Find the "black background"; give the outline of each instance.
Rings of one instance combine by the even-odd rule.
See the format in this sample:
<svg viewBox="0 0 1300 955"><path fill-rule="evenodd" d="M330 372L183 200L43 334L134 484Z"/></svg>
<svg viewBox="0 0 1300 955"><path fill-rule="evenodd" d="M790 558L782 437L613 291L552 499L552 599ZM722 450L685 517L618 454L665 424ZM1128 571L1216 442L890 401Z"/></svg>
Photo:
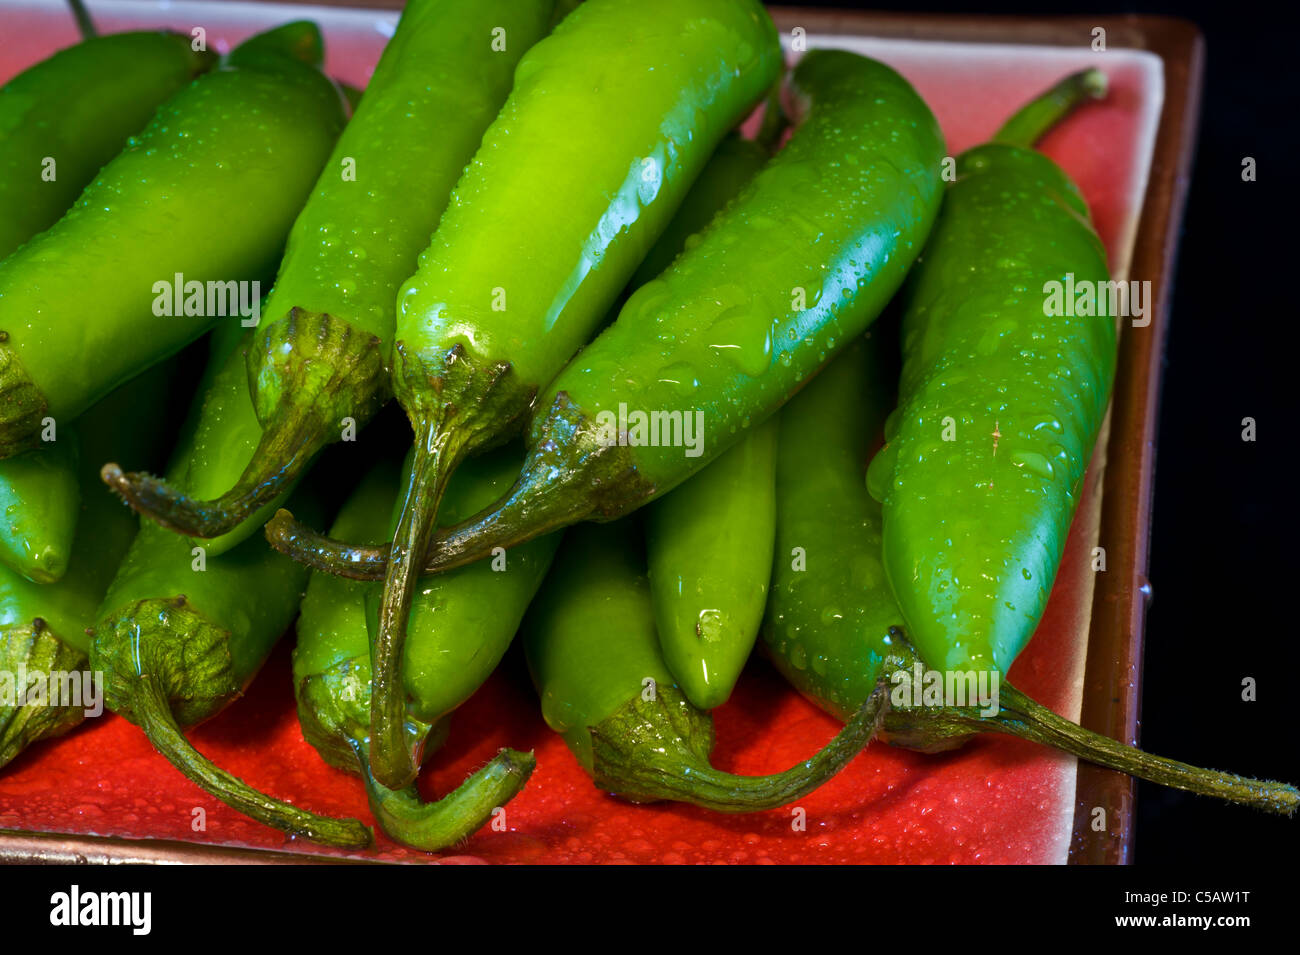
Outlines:
<svg viewBox="0 0 1300 955"><path fill-rule="evenodd" d="M1295 5L1109 3L1057 9L1031 3L969 4L929 1L914 11L1040 15L1170 14L1197 22L1206 39L1207 59L1200 131L1175 280L1158 438L1151 576L1154 594L1147 625L1141 737L1143 748L1197 765L1300 783L1295 700L1300 661L1295 623L1284 615L1297 594L1297 521L1294 505L1297 422L1294 282L1297 273L1294 211L1297 106ZM1143 783L1139 785L1135 861L1140 864L1196 862L1233 868L1294 861L1300 819L1284 820ZM782 5L879 9L884 5L853 2L782 0ZM1241 161L1248 155L1257 160L1257 182L1242 182ZM1241 700L1241 681L1247 675L1257 680L1257 702ZM1243 442L1241 420L1256 418L1257 442Z"/></svg>

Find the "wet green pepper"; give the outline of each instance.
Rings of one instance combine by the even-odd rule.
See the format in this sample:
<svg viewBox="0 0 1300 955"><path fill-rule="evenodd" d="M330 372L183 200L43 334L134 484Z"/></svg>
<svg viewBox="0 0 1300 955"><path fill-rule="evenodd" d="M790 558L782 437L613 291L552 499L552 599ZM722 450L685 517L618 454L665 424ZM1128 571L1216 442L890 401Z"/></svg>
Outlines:
<svg viewBox="0 0 1300 955"><path fill-rule="evenodd" d="M89 411L83 419L84 451L80 463L80 488L74 507L76 534L66 571L56 583L36 584L5 567L0 569L0 673L16 676L22 667L27 673L58 677L61 685L80 686L79 699L31 698L23 705L0 702L0 767L36 740L59 735L81 722L86 711L102 703L86 669L89 640L85 630L96 622L96 611L137 530L137 521L100 483L95 460L108 446L147 467L155 462L163 449L166 409L176 376L172 367L159 366L132 380Z"/></svg>
<svg viewBox="0 0 1300 955"><path fill-rule="evenodd" d="M64 218L0 262L0 457L8 457L37 443L46 417L67 425L112 388L199 337L238 299L238 308L257 304L238 283L268 274L343 122L342 97L319 71L261 44L235 50L225 67L203 75L164 103L146 129L106 166Z"/></svg>
<svg viewBox="0 0 1300 955"><path fill-rule="evenodd" d="M330 764L364 775L374 816L388 835L408 845L434 852L470 835L522 788L536 764L533 755L506 749L453 793L432 805L421 804L414 792L394 792L383 787L368 773L368 735L370 700L370 634L377 626L379 583L351 581L317 572L312 575L301 610L294 660L294 682L303 734ZM408 701L406 729L414 758L421 762L434 747L447 715L477 690L499 663L550 563L559 536L555 534L489 560L426 581L415 598L402 667ZM520 456L515 449L504 449L464 462L451 481L441 511L449 519L469 515L504 491L517 471ZM403 476L395 462L383 462L374 469L341 510L331 532L341 536L384 534L396 522L392 507Z"/></svg>
<svg viewBox="0 0 1300 955"><path fill-rule="evenodd" d="M859 343L840 356L782 410L778 457L777 504L777 556L763 635L764 647L776 665L797 690L840 719L849 719L885 676L889 679L891 702L883 727L890 743L927 752L953 748L984 732L1004 733L1060 749L1078 757L1153 782L1280 813L1291 814L1300 803L1300 793L1292 786L1201 769L1143 752L1069 722L1002 680L992 686L991 707L898 691L906 684L916 689L915 669L927 672L911 646L884 570L881 507L868 493L863 481L865 455L885 419L889 391L878 349Z"/></svg>
<svg viewBox="0 0 1300 955"><path fill-rule="evenodd" d="M872 691L903 621L890 594L880 558L880 506L869 496L863 482L868 454L893 400L892 380L881 348L868 338L853 343L812 380L781 412L775 488L776 542L770 595L762 628L763 644L780 670L796 688L844 720Z"/></svg>
<svg viewBox="0 0 1300 955"><path fill-rule="evenodd" d="M524 471L508 497L488 514L436 533L426 569L431 572L477 559L498 545L508 547L574 521L613 519L672 489L764 420L833 354L868 327L899 287L939 208L943 142L933 115L908 83L885 65L847 52L817 50L806 55L792 74L799 124L788 144L668 270L632 295L617 320L571 362L538 401ZM298 559L349 576L369 578L384 572L389 549L348 545L313 534L282 511L267 526L268 539Z"/></svg>
<svg viewBox="0 0 1300 955"><path fill-rule="evenodd" d="M547 28L554 0L480 0L471 4L449 0L415 0L407 5L355 112L295 224L249 360L249 376L263 432L258 450L233 486L194 489L188 497L144 474L123 474L119 468L106 469L105 477L139 511L180 533L239 541L259 527L322 447L362 427L391 395L389 369L399 285L412 274L458 178L508 94L515 64Z"/></svg>
<svg viewBox="0 0 1300 955"><path fill-rule="evenodd" d="M753 647L762 615L771 568L774 527L772 488L775 463L775 423L768 422L753 431L711 465L651 507L646 515L647 555L658 637L665 662L691 704L710 711L727 699ZM654 279L687 246L764 165L770 155L760 144L732 135L725 139L689 193L680 210L632 279L636 287Z"/></svg>
<svg viewBox="0 0 1300 955"><path fill-rule="evenodd" d="M701 472L650 507L645 516L649 572L658 635L665 662L690 702L709 711L727 700L753 648L762 619L772 567L775 532L774 487L777 435L776 416L760 425Z"/></svg>
<svg viewBox="0 0 1300 955"><path fill-rule="evenodd" d="M658 277L686 249L692 247L716 215L740 193L770 158L770 153L759 143L734 132L725 136L691 187L678 210L634 272L628 286L632 292Z"/></svg>
<svg viewBox="0 0 1300 955"><path fill-rule="evenodd" d="M689 701L708 711L726 700L754 644L771 570L773 524L771 483L775 460L775 430L762 425L723 457L652 508L647 515L648 561L659 639L665 662ZM638 287L661 273L760 170L770 155L757 143L732 133L725 138L689 191L681 207L635 273L629 286ZM460 519L448 515L445 502L439 520L444 524ZM480 502L484 507L497 498L489 497ZM461 512L467 518L479 508Z"/></svg>
<svg viewBox="0 0 1300 955"><path fill-rule="evenodd" d="M498 442L520 423L535 396L595 330L723 136L750 111L778 74L780 50L773 23L758 0L587 0L520 60L513 90L460 181L416 272L398 293L393 388L414 429L416 454L393 547L399 556L389 567L376 646L370 741L372 769L392 789L407 784L417 768L402 750L400 664L409 609L446 481L460 459Z"/></svg>
<svg viewBox="0 0 1300 955"><path fill-rule="evenodd" d="M76 425L43 429L43 446L0 461L0 562L37 584L49 584L61 579L73 557L84 493L89 497L102 498L103 485L85 487L86 467L98 472L98 462L111 454L121 454L141 465L158 464L158 455L147 450L154 446L136 439L153 436L161 408L142 403L162 401L162 384L146 385L131 381L99 401ZM153 374L148 381L161 381L171 376ZM114 445L115 439L123 441L120 452Z"/></svg>
<svg viewBox="0 0 1300 955"><path fill-rule="evenodd" d="M53 440L0 462L0 563L31 581L42 584L52 583L61 578L67 568L76 531L77 517L80 511L79 438L72 425L55 430Z"/></svg>
<svg viewBox="0 0 1300 955"><path fill-rule="evenodd" d="M1011 120L993 140L961 154L934 233L904 292L903 363L898 410L886 427L886 442L868 470L872 495L884 504L884 562L914 645L929 665L942 670L1008 670L1037 627L1053 584L1086 470L1107 406L1116 365L1116 316L1083 308L1083 290L1105 291L1109 278L1103 246L1091 225L1087 204L1065 172L1030 146L1059 116L1092 93L1104 92L1106 78L1095 70L1073 75ZM1080 297L1059 314L1052 310L1048 287L1057 282L1078 286Z"/></svg>
<svg viewBox="0 0 1300 955"><path fill-rule="evenodd" d="M708 762L715 738L711 716L691 704L675 685L659 649L639 533L634 521L601 526L587 525L572 529L524 625L524 646L547 724L557 731L599 787L636 802L669 800L685 802L723 812L748 812L778 807L808 794L844 767L869 741L886 707L883 682L845 727L821 752L785 772L764 776L740 776L717 770Z"/></svg>
<svg viewBox="0 0 1300 955"><path fill-rule="evenodd" d="M136 32L93 38L59 52L10 79L0 90L0 260L36 234L55 224L104 164L120 152L129 136L143 129L159 105L216 62L214 55L192 50L190 37L173 34Z"/></svg>
<svg viewBox="0 0 1300 955"><path fill-rule="evenodd" d="M228 805L265 824L330 845L361 847L371 843L370 830L357 821L326 818L264 795L212 764L189 744L181 729L213 716L239 697L294 617L308 578L303 568L252 538L221 556L209 556L186 539L146 521L133 542L98 611L89 655L91 670L104 673L104 696L108 707L142 728L154 746L188 778ZM208 424L213 420L256 422L250 395L244 386L242 344L249 337L230 319L213 338L212 356L186 430L172 457L166 476L183 487L218 470L227 479L241 471L256 445L255 428L230 428L218 453L210 454L216 431Z"/></svg>

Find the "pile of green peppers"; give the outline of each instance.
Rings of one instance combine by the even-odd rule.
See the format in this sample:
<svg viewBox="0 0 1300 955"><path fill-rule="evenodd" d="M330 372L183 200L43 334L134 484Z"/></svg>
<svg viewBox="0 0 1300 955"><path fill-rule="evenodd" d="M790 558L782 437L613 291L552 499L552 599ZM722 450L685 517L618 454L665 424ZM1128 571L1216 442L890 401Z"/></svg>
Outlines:
<svg viewBox="0 0 1300 955"><path fill-rule="evenodd" d="M824 783L876 738L928 752L988 731L1018 735L1140 777L1281 813L1296 809L1295 787L1195 769L1086 732L1004 683L994 708L890 694L913 668L1005 675L1042 620L1115 380L1117 331L1112 315L1049 315L1042 291L1051 280L1107 281L1107 259L1079 190L1033 143L1106 84L1097 70L1069 76L1014 115L991 141L961 154L946 184L944 139L925 101L889 66L846 51L811 50L786 72L776 29L759 0L410 0L366 90L348 96L322 72L323 40L305 20L256 35L220 58L163 32L90 37L8 81L0 99L0 669L103 675L106 706L138 726L177 769L236 810L289 834L352 850L373 844L368 821L324 816L248 785L195 751L184 731L234 702L296 619L293 684L303 735L328 763L359 776L375 822L397 842L435 853L470 836L530 781L535 755L506 748L442 799L422 799L414 782L461 707L520 639L545 717L598 787L633 801L675 800L729 813L782 807ZM748 778L714 769L712 710L727 700L757 645L797 689L846 723L827 746L783 773ZM0 706L0 763L83 722L77 705L49 698ZM411 424L410 448L377 425L357 436L395 398ZM241 290L240 309L213 308L213 288ZM735 131L756 108L765 112L756 140Z"/></svg>

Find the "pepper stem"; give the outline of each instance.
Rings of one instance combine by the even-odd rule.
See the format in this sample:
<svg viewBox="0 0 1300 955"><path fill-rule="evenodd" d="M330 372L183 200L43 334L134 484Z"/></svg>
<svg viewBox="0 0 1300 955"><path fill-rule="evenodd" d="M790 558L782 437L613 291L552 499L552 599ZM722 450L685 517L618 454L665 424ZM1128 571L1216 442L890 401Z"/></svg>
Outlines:
<svg viewBox="0 0 1300 955"><path fill-rule="evenodd" d="M131 695L130 707L133 720L139 724L154 747L188 778L219 800L251 818L294 836L300 836L324 845L356 849L368 847L374 839L369 827L354 819L337 819L316 814L265 795L211 763L190 744L176 722L160 679L155 675L146 675L139 678Z"/></svg>
<svg viewBox="0 0 1300 955"><path fill-rule="evenodd" d="M557 494L547 500L536 482L524 479L503 500L483 513L429 535L422 567L416 575L439 573L472 564L488 556L498 547L507 549L591 516L592 508L579 500L574 507L566 507L567 496ZM264 535L272 547L296 561L321 572L350 579L372 581L385 580L393 548L388 544L357 544L329 537L300 522L287 509L280 509L265 526Z"/></svg>
<svg viewBox="0 0 1300 955"><path fill-rule="evenodd" d="M545 418L517 482L503 498L480 513L450 527L441 528L429 537L422 573L436 573L471 564L490 555L498 547L507 549L586 518L610 520L630 511L654 495L657 489L640 474L629 448L612 441L561 391ZM384 579L391 549L385 545L353 544L329 538L295 521L291 513L281 509L268 523L264 533L274 548L301 563L329 574L364 580Z"/></svg>
<svg viewBox="0 0 1300 955"><path fill-rule="evenodd" d="M660 800L680 801L725 813L761 811L785 805L814 791L847 765L874 737L889 706L883 681L836 736L814 756L781 773L761 776L736 775L715 769L708 759L713 740L711 718L671 687L658 687L654 699L634 698L599 725L590 729L593 751L593 776L597 785L636 802Z"/></svg>
<svg viewBox="0 0 1300 955"><path fill-rule="evenodd" d="M362 745L352 742L364 778L371 811L385 833L402 844L428 852L440 851L466 839L486 824L496 812L522 790L536 766L535 755L503 748L488 764L468 778L454 791L436 802L422 802L413 785L397 791L386 788L373 777Z"/></svg>
<svg viewBox="0 0 1300 955"><path fill-rule="evenodd" d="M83 40L94 39L98 34L93 21L81 0L68 0L69 6Z"/></svg>
<svg viewBox="0 0 1300 955"><path fill-rule="evenodd" d="M1065 116L1088 98L1099 99L1105 97L1108 85L1106 75L1099 70L1092 68L1067 76L1046 92L1017 111L992 138L993 142L1026 148L1030 148L1049 130Z"/></svg>
<svg viewBox="0 0 1300 955"><path fill-rule="evenodd" d="M1046 745L1088 761L1153 783L1221 799L1278 814L1292 815L1300 804L1300 794L1294 786L1200 768L1148 753L1086 729L1062 717L1004 681L999 686L998 713L984 718L975 707L936 706L892 707L883 724L892 744L925 751L951 748L977 733L998 732ZM915 657L897 667L907 673Z"/></svg>
<svg viewBox="0 0 1300 955"><path fill-rule="evenodd" d="M358 428L373 416L388 397L388 376L379 339L330 314L296 308L258 331L249 359L249 378L263 432L249 462L232 488L213 500L197 500L145 473L125 473L113 462L104 466L100 476L136 510L162 526L191 537L214 538L227 534L290 491L323 446L342 438L341 422L349 417Z"/></svg>
<svg viewBox="0 0 1300 955"><path fill-rule="evenodd" d="M161 480L143 472L124 473L116 463L104 464L100 477L137 512L164 527L187 536L209 539L219 537L231 531L289 491L327 440L314 416L293 416L291 407L288 416L276 420L263 434L247 468L229 491L212 500L197 500Z"/></svg>
<svg viewBox="0 0 1300 955"><path fill-rule="evenodd" d="M356 544L330 537L297 520L289 510L280 508L264 527L264 536L273 548L305 566L327 574L356 580L379 581L385 578L391 544Z"/></svg>
<svg viewBox="0 0 1300 955"><path fill-rule="evenodd" d="M370 715L370 768L377 780L390 790L401 790L410 784L417 775L421 761L418 743L413 745L407 732L405 687L401 672L412 600L436 524L437 513L450 476L464 453L464 433L443 427L431 417L417 424L410 476L386 569L378 622L378 632L372 643L372 689Z"/></svg>

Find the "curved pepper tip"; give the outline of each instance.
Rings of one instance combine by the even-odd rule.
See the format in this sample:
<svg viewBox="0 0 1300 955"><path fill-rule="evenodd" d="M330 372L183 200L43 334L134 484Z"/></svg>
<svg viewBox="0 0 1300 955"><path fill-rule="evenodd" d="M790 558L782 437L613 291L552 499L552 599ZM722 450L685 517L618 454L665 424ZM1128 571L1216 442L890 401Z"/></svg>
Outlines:
<svg viewBox="0 0 1300 955"><path fill-rule="evenodd" d="M130 487L125 475L120 466L112 461L103 465L100 471L101 480L124 497L126 497Z"/></svg>
<svg viewBox="0 0 1300 955"><path fill-rule="evenodd" d="M1086 71L1081 78L1081 82L1087 94L1095 99L1102 99L1107 95L1109 84L1107 75L1099 69L1093 68Z"/></svg>
<svg viewBox="0 0 1300 955"><path fill-rule="evenodd" d="M482 768L465 780L457 789L435 802L424 803L412 787L391 791L377 781L370 770L365 743L352 741L363 776L372 813L386 834L404 845L429 852L436 852L465 841L496 815L526 784L536 766L535 754L503 748Z"/></svg>

